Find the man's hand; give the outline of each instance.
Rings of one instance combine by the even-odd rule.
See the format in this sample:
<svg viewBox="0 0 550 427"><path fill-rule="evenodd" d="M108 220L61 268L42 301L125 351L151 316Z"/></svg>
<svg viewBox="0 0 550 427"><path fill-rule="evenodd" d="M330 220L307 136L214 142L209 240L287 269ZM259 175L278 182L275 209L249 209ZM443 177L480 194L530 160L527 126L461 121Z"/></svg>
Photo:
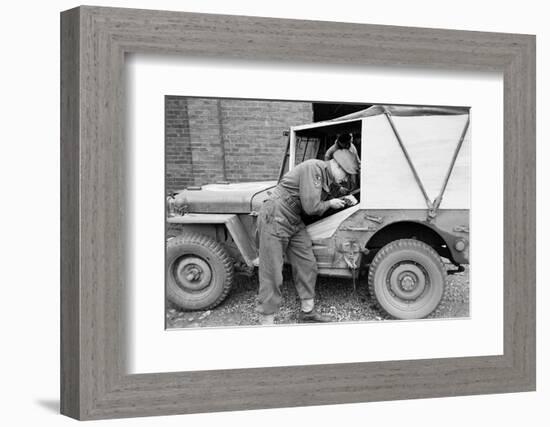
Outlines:
<svg viewBox="0 0 550 427"><path fill-rule="evenodd" d="M340 198L343 199L345 202L346 206L355 206L358 202L358 201L354 195L350 194Z"/></svg>
<svg viewBox="0 0 550 427"><path fill-rule="evenodd" d="M341 199L337 198L334 198L329 200L330 208L335 209L340 209L344 207L345 205L345 201Z"/></svg>

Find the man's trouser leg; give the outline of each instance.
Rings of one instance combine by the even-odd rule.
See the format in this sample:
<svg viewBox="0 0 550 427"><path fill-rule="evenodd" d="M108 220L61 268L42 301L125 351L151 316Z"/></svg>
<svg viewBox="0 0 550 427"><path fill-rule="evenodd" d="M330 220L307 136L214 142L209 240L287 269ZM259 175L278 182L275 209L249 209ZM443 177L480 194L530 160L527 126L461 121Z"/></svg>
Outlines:
<svg viewBox="0 0 550 427"><path fill-rule="evenodd" d="M311 240L305 228L301 228L298 232L291 237L288 244L287 253L288 259L291 265L294 282L297 292L301 300L313 300L315 293L315 288L317 276L317 263L313 252Z"/></svg>
<svg viewBox="0 0 550 427"><path fill-rule="evenodd" d="M259 240L259 279L258 310L263 314L272 314L278 311L282 299L281 290L283 279L283 255L286 249L288 243L288 239L275 236L265 229L260 229Z"/></svg>

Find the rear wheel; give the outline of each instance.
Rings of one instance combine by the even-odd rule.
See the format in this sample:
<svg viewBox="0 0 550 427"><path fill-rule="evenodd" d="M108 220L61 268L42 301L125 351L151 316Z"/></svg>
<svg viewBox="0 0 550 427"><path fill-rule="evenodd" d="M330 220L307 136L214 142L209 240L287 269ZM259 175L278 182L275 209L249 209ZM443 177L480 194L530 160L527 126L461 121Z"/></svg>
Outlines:
<svg viewBox="0 0 550 427"><path fill-rule="evenodd" d="M166 288L167 296L170 301L182 308L188 310L197 310L213 308L222 302L228 294L231 288L233 280L233 262L221 244L207 236L195 233L185 233L169 240L167 244L166 263L167 267Z"/></svg>
<svg viewBox="0 0 550 427"><path fill-rule="evenodd" d="M390 243L383 247L376 255L370 265L368 279L370 294L374 295L379 306L392 317L400 319L417 319L426 317L436 309L440 302L444 293L446 274L441 258L430 246L420 241L412 239L402 239Z"/></svg>

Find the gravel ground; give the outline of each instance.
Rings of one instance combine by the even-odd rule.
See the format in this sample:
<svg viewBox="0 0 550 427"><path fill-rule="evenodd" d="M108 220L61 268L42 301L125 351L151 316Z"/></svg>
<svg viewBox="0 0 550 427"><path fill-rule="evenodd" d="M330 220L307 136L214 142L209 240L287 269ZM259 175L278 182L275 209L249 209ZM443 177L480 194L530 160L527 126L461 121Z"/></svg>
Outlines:
<svg viewBox="0 0 550 427"><path fill-rule="evenodd" d="M257 273L250 277L240 273L236 275L233 287L227 298L215 309L203 311L183 311L167 301L166 328L215 327L242 326L255 325L259 324L259 315L254 311L258 286ZM336 322L377 321L390 319L378 310L373 300L369 297L366 283L367 277L362 275L357 281L357 288L354 292L352 280L346 279L319 277L316 288L316 307L321 313L331 315ZM438 307L428 318L456 318L469 316L469 269L467 265L464 272L448 276L444 298ZM298 297L292 282L290 270L285 267L283 289L283 304L275 319L275 324L293 324L298 322L297 315L300 305ZM453 265L446 265L447 269L454 269Z"/></svg>

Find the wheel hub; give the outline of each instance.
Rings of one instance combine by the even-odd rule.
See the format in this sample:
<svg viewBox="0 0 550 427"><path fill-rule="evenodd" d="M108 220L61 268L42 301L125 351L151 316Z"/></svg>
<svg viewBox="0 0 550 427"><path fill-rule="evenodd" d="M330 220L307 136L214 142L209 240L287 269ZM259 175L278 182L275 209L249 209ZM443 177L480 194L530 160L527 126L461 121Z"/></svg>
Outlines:
<svg viewBox="0 0 550 427"><path fill-rule="evenodd" d="M210 283L212 276L212 272L207 262L198 257L192 256L186 256L179 260L175 265L174 274L177 284L184 289L190 291L199 291L205 289Z"/></svg>
<svg viewBox="0 0 550 427"><path fill-rule="evenodd" d="M409 292L413 290L417 285L417 280L416 276L411 275L413 274L405 273L399 280L399 284L401 288L402 289L407 292Z"/></svg>
<svg viewBox="0 0 550 427"><path fill-rule="evenodd" d="M187 269L187 273L186 279L189 281L195 281L200 280L202 274L202 270L201 269L196 267L197 266L192 266Z"/></svg>
<svg viewBox="0 0 550 427"><path fill-rule="evenodd" d="M410 262L406 262L398 265L389 272L388 279L388 285L393 294L399 298L406 301L412 301L418 298L424 291L426 287L426 273L417 264Z"/></svg>

